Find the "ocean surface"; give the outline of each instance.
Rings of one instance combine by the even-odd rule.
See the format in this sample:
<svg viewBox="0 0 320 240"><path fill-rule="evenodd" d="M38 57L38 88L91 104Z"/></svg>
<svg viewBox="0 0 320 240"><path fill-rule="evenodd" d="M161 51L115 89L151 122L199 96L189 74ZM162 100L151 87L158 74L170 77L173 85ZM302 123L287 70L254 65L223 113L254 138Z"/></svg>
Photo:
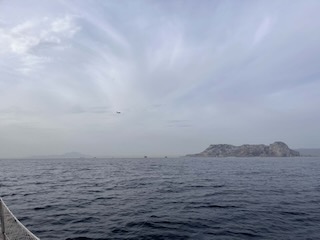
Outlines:
<svg viewBox="0 0 320 240"><path fill-rule="evenodd" d="M104 239L142 239L211 239L320 239L320 158L168 158L148 159L69 159L43 160L39 159L11 160L0 160L0 195L17 218L42 240L65 239L71 240Z"/></svg>

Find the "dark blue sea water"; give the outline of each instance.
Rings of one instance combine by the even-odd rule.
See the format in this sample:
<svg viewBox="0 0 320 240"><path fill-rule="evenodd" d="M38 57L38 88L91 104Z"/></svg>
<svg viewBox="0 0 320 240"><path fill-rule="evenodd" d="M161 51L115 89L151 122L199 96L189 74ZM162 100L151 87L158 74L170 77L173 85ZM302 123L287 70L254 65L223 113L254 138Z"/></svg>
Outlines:
<svg viewBox="0 0 320 240"><path fill-rule="evenodd" d="M0 195L14 214L34 233L42 239L151 239L300 239L320 239L320 158L195 158L147 159L77 159L43 160L0 160Z"/></svg>

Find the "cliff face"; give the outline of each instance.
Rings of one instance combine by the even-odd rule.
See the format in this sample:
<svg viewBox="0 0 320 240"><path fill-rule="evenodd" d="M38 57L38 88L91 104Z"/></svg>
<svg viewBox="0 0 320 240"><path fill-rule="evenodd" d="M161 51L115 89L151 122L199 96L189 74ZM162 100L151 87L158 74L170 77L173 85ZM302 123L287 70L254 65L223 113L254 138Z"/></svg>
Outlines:
<svg viewBox="0 0 320 240"><path fill-rule="evenodd" d="M199 157L287 157L300 156L299 152L293 150L288 147L285 143L281 142L274 142L268 146L263 144L257 145L251 145L247 144L239 146L236 146L225 144L210 145L207 149L200 153L196 154L190 154L186 156Z"/></svg>

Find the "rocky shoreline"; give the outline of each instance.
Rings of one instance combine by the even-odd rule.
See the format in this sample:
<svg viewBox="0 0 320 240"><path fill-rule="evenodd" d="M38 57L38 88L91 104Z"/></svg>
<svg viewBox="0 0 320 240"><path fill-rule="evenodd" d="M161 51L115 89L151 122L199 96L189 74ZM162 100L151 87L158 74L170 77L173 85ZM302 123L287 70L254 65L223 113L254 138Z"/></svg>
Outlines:
<svg viewBox="0 0 320 240"><path fill-rule="evenodd" d="M293 157L300 156L300 153L296 151L291 149L283 142L278 142L273 143L269 145L259 144L255 145L245 144L240 146L236 146L227 144L221 144L211 145L201 153L185 155L191 157Z"/></svg>

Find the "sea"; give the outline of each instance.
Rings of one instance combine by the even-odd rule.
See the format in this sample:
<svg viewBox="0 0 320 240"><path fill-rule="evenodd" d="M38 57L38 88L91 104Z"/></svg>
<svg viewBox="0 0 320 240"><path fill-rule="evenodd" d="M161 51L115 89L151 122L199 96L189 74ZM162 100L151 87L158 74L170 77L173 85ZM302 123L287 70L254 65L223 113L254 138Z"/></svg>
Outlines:
<svg viewBox="0 0 320 240"><path fill-rule="evenodd" d="M69 240L146 240L175 239L215 240L230 239L268 239L283 240L320 239L320 158L305 157L285 158L166 158L62 159L0 159L0 195L13 213L26 227L42 240L64 239Z"/></svg>

